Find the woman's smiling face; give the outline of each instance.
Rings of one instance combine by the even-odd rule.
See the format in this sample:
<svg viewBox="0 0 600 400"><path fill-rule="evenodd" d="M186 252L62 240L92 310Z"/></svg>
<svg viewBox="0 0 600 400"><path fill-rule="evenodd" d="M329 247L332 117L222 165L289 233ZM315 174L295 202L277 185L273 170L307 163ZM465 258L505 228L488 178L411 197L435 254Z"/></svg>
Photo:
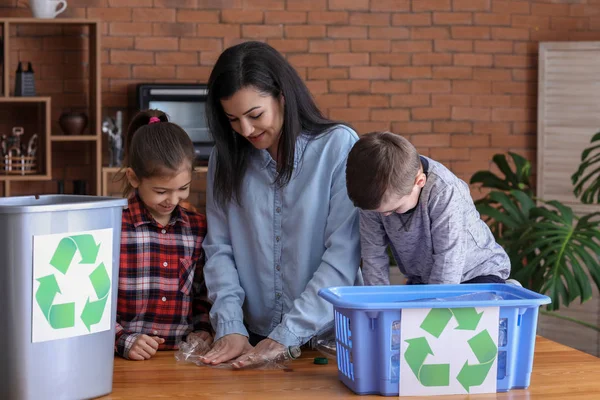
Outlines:
<svg viewBox="0 0 600 400"><path fill-rule="evenodd" d="M274 160L277 160L277 149L283 125L283 111L284 109L283 98L276 98L268 94L263 93L250 86L239 90L230 97L225 99L221 99L221 104L224 111L229 120L233 130L249 141L256 149L267 149Z"/></svg>

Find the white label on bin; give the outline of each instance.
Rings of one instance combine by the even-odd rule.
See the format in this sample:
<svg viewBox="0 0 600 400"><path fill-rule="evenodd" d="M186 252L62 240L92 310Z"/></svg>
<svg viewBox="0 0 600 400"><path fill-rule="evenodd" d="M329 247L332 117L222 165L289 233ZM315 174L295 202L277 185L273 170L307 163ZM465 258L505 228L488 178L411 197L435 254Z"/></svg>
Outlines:
<svg viewBox="0 0 600 400"><path fill-rule="evenodd" d="M399 390L400 396L414 396L487 393L496 392L497 382L497 367L499 316L499 307L490 307L474 308L461 308L403 309L401 320L401 346Z"/></svg>
<svg viewBox="0 0 600 400"><path fill-rule="evenodd" d="M113 228L64 234L39 235L33 237L33 276L32 343L74 337L109 330L111 326L111 316L113 241Z"/></svg>

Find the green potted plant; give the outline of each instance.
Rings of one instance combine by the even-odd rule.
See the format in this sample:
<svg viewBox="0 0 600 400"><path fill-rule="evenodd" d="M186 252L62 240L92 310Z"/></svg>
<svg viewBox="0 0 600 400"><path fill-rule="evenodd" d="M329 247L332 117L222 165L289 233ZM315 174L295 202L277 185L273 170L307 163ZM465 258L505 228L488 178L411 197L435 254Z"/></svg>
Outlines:
<svg viewBox="0 0 600 400"><path fill-rule="evenodd" d="M471 178L471 184L478 184L489 191L486 196L476 202L477 209L490 226L498 242L506 249L512 264L511 277L522 283L524 287L551 296L552 302L547 307L548 311L558 310L561 305L567 306L578 298L582 302L589 300L593 294L588 272L596 286L600 287L600 220L598 211L581 217L576 216L571 208L555 200L548 201L535 197L530 183L531 163L516 153L509 153L511 162L502 154L496 154L493 159L501 174L497 175L489 171L478 171ZM600 170L600 155L595 153L600 144L585 150L582 155L582 165L572 177L576 187L575 194L592 193L597 194L600 190L597 177ZM558 317L565 318L600 331L600 327L552 313ZM600 134L596 134L592 142L600 140Z"/></svg>

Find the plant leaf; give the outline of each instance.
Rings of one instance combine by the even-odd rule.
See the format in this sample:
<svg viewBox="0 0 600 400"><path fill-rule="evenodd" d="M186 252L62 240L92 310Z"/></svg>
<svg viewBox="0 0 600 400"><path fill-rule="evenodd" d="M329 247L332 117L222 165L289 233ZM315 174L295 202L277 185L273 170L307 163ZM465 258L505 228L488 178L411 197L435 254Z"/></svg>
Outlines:
<svg viewBox="0 0 600 400"><path fill-rule="evenodd" d="M570 258L570 264L574 274L574 276L579 286L581 299L580 302L582 303L592 298L592 290L589 279L581 265L578 252L578 248L576 246L573 251L577 254L573 254Z"/></svg>
<svg viewBox="0 0 600 400"><path fill-rule="evenodd" d="M516 172L517 180L522 183L528 188L530 184L529 182L529 178L531 174L531 163L526 159L520 155L509 151L509 154L512 158L516 168ZM520 189L526 189L524 187Z"/></svg>
<svg viewBox="0 0 600 400"><path fill-rule="evenodd" d="M504 175L506 180L510 182L516 182L516 175L511 169L504 154L497 154L493 156L493 161Z"/></svg>
<svg viewBox="0 0 600 400"><path fill-rule="evenodd" d="M510 186L506 182L506 181L501 179L491 172L489 171L477 171L472 177L470 181L471 184L480 183L482 184L482 187L495 189L502 190L510 190Z"/></svg>
<svg viewBox="0 0 600 400"><path fill-rule="evenodd" d="M581 158L582 161L577 170L571 177L572 182L574 185L573 193L585 204L593 203L595 198L600 203L600 187L599 183L600 177L600 148L600 144L596 144L600 139L600 132L598 132L591 138L591 145L582 151ZM586 182L590 183L586 188Z"/></svg>

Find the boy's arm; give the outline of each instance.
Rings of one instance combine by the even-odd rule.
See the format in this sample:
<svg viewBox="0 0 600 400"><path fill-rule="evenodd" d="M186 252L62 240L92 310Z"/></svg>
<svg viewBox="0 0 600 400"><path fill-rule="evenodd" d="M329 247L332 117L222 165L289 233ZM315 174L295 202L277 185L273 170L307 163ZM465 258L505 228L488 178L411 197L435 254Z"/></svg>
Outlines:
<svg viewBox="0 0 600 400"><path fill-rule="evenodd" d="M380 214L373 211L366 211L360 210L360 224L361 246L362 259L363 263L362 270L365 285L389 285L389 257L387 251L389 240L386 232L382 223Z"/></svg>
<svg viewBox="0 0 600 400"><path fill-rule="evenodd" d="M461 283L466 256L465 247L468 233L465 205L465 200L456 188L448 187L431 200L429 204L433 253L433 264L428 284L457 284Z"/></svg>

